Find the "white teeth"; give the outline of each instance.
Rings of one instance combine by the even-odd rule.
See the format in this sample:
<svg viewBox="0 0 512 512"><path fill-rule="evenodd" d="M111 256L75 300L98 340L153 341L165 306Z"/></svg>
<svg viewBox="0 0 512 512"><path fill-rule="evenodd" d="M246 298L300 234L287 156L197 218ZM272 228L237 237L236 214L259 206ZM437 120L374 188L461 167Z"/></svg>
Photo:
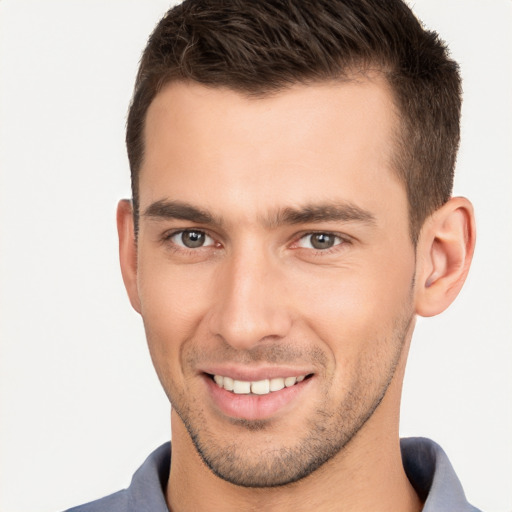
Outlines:
<svg viewBox="0 0 512 512"><path fill-rule="evenodd" d="M295 377L288 377L284 379L284 383L286 387L290 387L294 385L297 381L297 378Z"/></svg>
<svg viewBox="0 0 512 512"><path fill-rule="evenodd" d="M262 395L267 394L270 392L270 383L268 379L254 382L252 382L250 386L252 394Z"/></svg>
<svg viewBox="0 0 512 512"><path fill-rule="evenodd" d="M258 381L242 381L219 375L214 375L213 378L219 387L223 388L228 391L232 391L236 394L246 394L265 395L271 392L279 391L286 387L290 387L304 380L307 375L303 375L296 377L281 377L270 379L265 379Z"/></svg>
<svg viewBox="0 0 512 512"><path fill-rule="evenodd" d="M228 377L223 377L223 388L229 391L233 391L234 389L234 382L232 378Z"/></svg>
<svg viewBox="0 0 512 512"><path fill-rule="evenodd" d="M278 391L284 388L285 387L284 378L274 378L270 380L270 386L269 384L270 391Z"/></svg>
<svg viewBox="0 0 512 512"><path fill-rule="evenodd" d="M244 381L234 380L234 387L233 392L236 394L249 394L251 391L251 382Z"/></svg>

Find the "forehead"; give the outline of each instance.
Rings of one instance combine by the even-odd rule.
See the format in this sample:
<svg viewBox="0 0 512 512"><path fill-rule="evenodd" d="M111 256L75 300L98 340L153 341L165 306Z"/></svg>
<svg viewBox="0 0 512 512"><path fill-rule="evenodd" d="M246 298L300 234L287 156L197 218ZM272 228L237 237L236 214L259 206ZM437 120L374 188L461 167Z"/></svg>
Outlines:
<svg viewBox="0 0 512 512"><path fill-rule="evenodd" d="M263 215L269 210L305 203L346 201L353 204L363 202L365 209L379 201L383 193L404 196L405 192L391 168L397 120L391 94L383 78L295 86L264 98L252 98L226 88L209 88L196 84L178 82L170 84L159 93L148 109L145 128L145 154L140 176L140 200L141 210L153 202L164 199L181 200L227 215Z"/></svg>

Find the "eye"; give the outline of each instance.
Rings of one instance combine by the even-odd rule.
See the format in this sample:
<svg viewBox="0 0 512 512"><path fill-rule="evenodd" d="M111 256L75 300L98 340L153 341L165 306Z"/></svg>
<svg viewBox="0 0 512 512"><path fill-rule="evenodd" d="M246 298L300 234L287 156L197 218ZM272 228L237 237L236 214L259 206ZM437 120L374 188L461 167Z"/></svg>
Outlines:
<svg viewBox="0 0 512 512"><path fill-rule="evenodd" d="M170 239L175 245L183 247L190 249L194 249L212 245L216 244L212 238L202 231L194 230L185 230L176 233L171 236Z"/></svg>
<svg viewBox="0 0 512 512"><path fill-rule="evenodd" d="M310 233L300 238L297 244L298 247L319 250L326 250L331 248L342 243L344 241L340 237L330 233L323 233Z"/></svg>

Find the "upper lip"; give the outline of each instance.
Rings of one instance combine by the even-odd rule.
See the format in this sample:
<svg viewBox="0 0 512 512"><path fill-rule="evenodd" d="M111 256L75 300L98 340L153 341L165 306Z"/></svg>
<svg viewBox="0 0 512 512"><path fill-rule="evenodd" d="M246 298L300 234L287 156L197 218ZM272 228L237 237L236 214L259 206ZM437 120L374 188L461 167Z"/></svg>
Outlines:
<svg viewBox="0 0 512 512"><path fill-rule="evenodd" d="M218 375L242 381L256 381L284 377L297 377L312 374L311 369L291 367L277 366L254 367L231 365L214 365L199 368L200 372L212 375Z"/></svg>

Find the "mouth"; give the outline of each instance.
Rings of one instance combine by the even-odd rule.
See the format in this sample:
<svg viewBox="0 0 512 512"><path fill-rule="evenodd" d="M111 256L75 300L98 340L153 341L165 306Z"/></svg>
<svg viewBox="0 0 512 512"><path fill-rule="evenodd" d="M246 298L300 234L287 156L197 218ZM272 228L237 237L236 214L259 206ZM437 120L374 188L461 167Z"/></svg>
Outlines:
<svg viewBox="0 0 512 512"><path fill-rule="evenodd" d="M286 388L290 388L312 377L312 374L308 374L297 376L278 377L253 381L237 380L228 376L207 374L216 384L220 388L237 395L256 395L261 396L266 395L280 391Z"/></svg>
<svg viewBox="0 0 512 512"><path fill-rule="evenodd" d="M249 420L263 420L281 417L304 406L306 394L315 393L315 372L310 373L305 369L268 367L250 368L229 366L215 368L203 368L201 372L203 381L206 385L207 395L213 410L224 418Z"/></svg>

